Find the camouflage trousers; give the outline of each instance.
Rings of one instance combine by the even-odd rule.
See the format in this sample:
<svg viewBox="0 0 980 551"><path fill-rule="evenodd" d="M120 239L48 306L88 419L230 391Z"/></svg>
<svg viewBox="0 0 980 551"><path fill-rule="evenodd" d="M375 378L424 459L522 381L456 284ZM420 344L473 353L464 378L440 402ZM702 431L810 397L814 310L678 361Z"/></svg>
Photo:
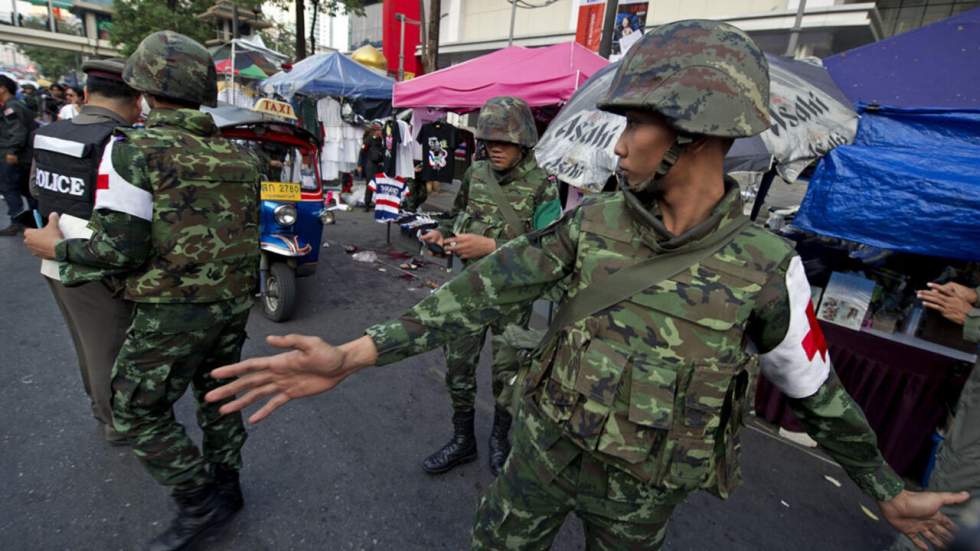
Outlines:
<svg viewBox="0 0 980 551"><path fill-rule="evenodd" d="M224 383L209 376L210 370L239 360L252 298L243 298L208 304L136 304L132 322L113 368L112 381L114 428L133 440L132 448L148 472L161 484L179 489L198 487L211 481L207 464L222 464L238 470L241 465L241 449L247 437L240 414L219 415L219 405L204 402L204 394ZM190 385L198 405L197 421L203 432L203 455L185 432L184 427L174 418L173 405L187 390Z"/></svg>
<svg viewBox="0 0 980 551"><path fill-rule="evenodd" d="M499 336L508 325L527 326L531 313L530 309L520 308L500 318L477 333L465 336L454 341L445 347L445 354L447 369L445 379L454 411L470 411L474 409L477 392L476 371L488 331ZM519 350L495 339L492 343L493 349L491 369L492 391L497 406L507 409L511 404L511 392L505 392L517 374L519 363Z"/></svg>
<svg viewBox="0 0 980 551"><path fill-rule="evenodd" d="M562 435L546 451L532 441L530 423L542 423L541 418L527 414L525 403L512 432L513 449L501 473L490 486L480 502L473 530L472 550L548 550L567 515L573 513L581 519L585 530L586 548L590 550L635 550L654 551L661 548L672 511L686 496L686 492L670 492L656 488L637 479L580 448Z"/></svg>

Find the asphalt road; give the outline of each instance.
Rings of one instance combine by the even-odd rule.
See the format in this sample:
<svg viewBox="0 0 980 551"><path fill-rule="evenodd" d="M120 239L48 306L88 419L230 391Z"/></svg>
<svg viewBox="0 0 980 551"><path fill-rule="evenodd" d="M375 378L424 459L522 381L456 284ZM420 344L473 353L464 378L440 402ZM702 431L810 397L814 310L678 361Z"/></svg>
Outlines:
<svg viewBox="0 0 980 551"><path fill-rule="evenodd" d="M486 362L482 367L477 427L481 460L436 478L422 473L418 463L448 439L450 408L442 381L444 367L441 352L435 351L395 365L361 372L331 394L291 404L249 432L243 474L246 508L230 523L197 546L198 550L374 549L397 550L465 549L478 497L492 480L484 460L492 409ZM66 328L32 258L15 238L0 238L0 423L0 550L135 550L166 524L172 513L166 493L152 481L129 451L105 444L89 411ZM666 547L670 550L879 550L891 540L890 528L862 513L862 503L877 512L873 502L858 491L835 464L769 434L763 426L744 430L744 485L726 502L705 494L693 495L674 515ZM418 271L423 281L400 278L395 266L402 261L386 256L385 229L359 212L338 214L338 225L328 227L318 273L300 282L301 303L293 321L275 325L254 311L248 327L247 357L271 352L261 337L290 332L320 335L337 344L360 335L367 325L392 317L430 292L423 280L443 281L445 268L433 263ZM553 549L582 550L580 525L573 517L565 525ZM356 263L341 247L344 243L378 251L386 265ZM197 439L192 399L187 395L177 406L178 417ZM826 475L843 483L840 488L825 479Z"/></svg>

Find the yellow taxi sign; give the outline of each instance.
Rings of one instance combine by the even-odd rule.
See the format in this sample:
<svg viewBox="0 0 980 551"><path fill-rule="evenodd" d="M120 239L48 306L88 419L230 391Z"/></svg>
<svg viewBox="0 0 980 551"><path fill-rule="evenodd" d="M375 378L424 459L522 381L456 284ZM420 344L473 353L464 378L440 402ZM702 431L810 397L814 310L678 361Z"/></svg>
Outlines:
<svg viewBox="0 0 980 551"><path fill-rule="evenodd" d="M261 181L260 199L263 200L297 202L301 200L301 187L299 183L268 181Z"/></svg>
<svg viewBox="0 0 980 551"><path fill-rule="evenodd" d="M258 112L285 118L296 120L297 118L292 106L287 102L269 99L270 98L260 98L254 105L252 110Z"/></svg>

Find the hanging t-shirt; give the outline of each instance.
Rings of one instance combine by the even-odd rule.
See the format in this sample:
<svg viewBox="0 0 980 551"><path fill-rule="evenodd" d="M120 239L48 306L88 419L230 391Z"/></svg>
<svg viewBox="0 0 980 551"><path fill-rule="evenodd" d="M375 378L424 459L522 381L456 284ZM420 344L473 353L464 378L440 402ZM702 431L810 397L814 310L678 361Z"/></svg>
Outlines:
<svg viewBox="0 0 980 551"><path fill-rule="evenodd" d="M384 150L383 172L388 176L394 177L397 176L397 160L398 148L401 143L401 137L398 125L394 120L388 120L385 124L382 131L382 135Z"/></svg>
<svg viewBox="0 0 980 551"><path fill-rule="evenodd" d="M453 178L453 152L456 147L456 128L442 121L426 124L421 130L418 137L418 142L423 146L421 180L426 181L451 182Z"/></svg>
<svg viewBox="0 0 980 551"><path fill-rule="evenodd" d="M396 176L402 178L415 178L414 165L414 150L416 142L408 137L412 134L410 125L407 122L399 120L398 123L400 136L404 137L397 149L396 164Z"/></svg>
<svg viewBox="0 0 980 551"><path fill-rule="evenodd" d="M369 189L374 192L373 199L375 206L374 217L377 222L386 222L398 219L403 199L409 196L410 190L403 178L390 177L378 172L369 184Z"/></svg>

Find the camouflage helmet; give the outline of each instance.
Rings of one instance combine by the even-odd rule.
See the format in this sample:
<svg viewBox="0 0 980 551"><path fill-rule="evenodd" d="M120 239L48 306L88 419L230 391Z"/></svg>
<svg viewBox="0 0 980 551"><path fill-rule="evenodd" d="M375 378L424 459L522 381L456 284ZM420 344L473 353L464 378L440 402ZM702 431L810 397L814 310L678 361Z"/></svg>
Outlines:
<svg viewBox="0 0 980 551"><path fill-rule="evenodd" d="M685 20L664 25L647 34L629 50L619 67L605 99L597 105L600 109L621 114L629 110L652 110L666 117L674 128L689 134L734 138L756 135L769 128L768 108L769 98L769 67L763 52L743 31L729 24L706 20Z"/></svg>
<svg viewBox="0 0 980 551"><path fill-rule="evenodd" d="M217 103L217 75L212 56L200 43L184 35L171 31L161 31L147 35L127 61L122 77L127 84L138 91L158 96L214 107Z"/></svg>
<svg viewBox="0 0 980 551"><path fill-rule="evenodd" d="M479 114L475 136L477 140L506 142L530 148L538 142L538 135L533 116L529 106L524 100L511 96L499 96L487 100Z"/></svg>

